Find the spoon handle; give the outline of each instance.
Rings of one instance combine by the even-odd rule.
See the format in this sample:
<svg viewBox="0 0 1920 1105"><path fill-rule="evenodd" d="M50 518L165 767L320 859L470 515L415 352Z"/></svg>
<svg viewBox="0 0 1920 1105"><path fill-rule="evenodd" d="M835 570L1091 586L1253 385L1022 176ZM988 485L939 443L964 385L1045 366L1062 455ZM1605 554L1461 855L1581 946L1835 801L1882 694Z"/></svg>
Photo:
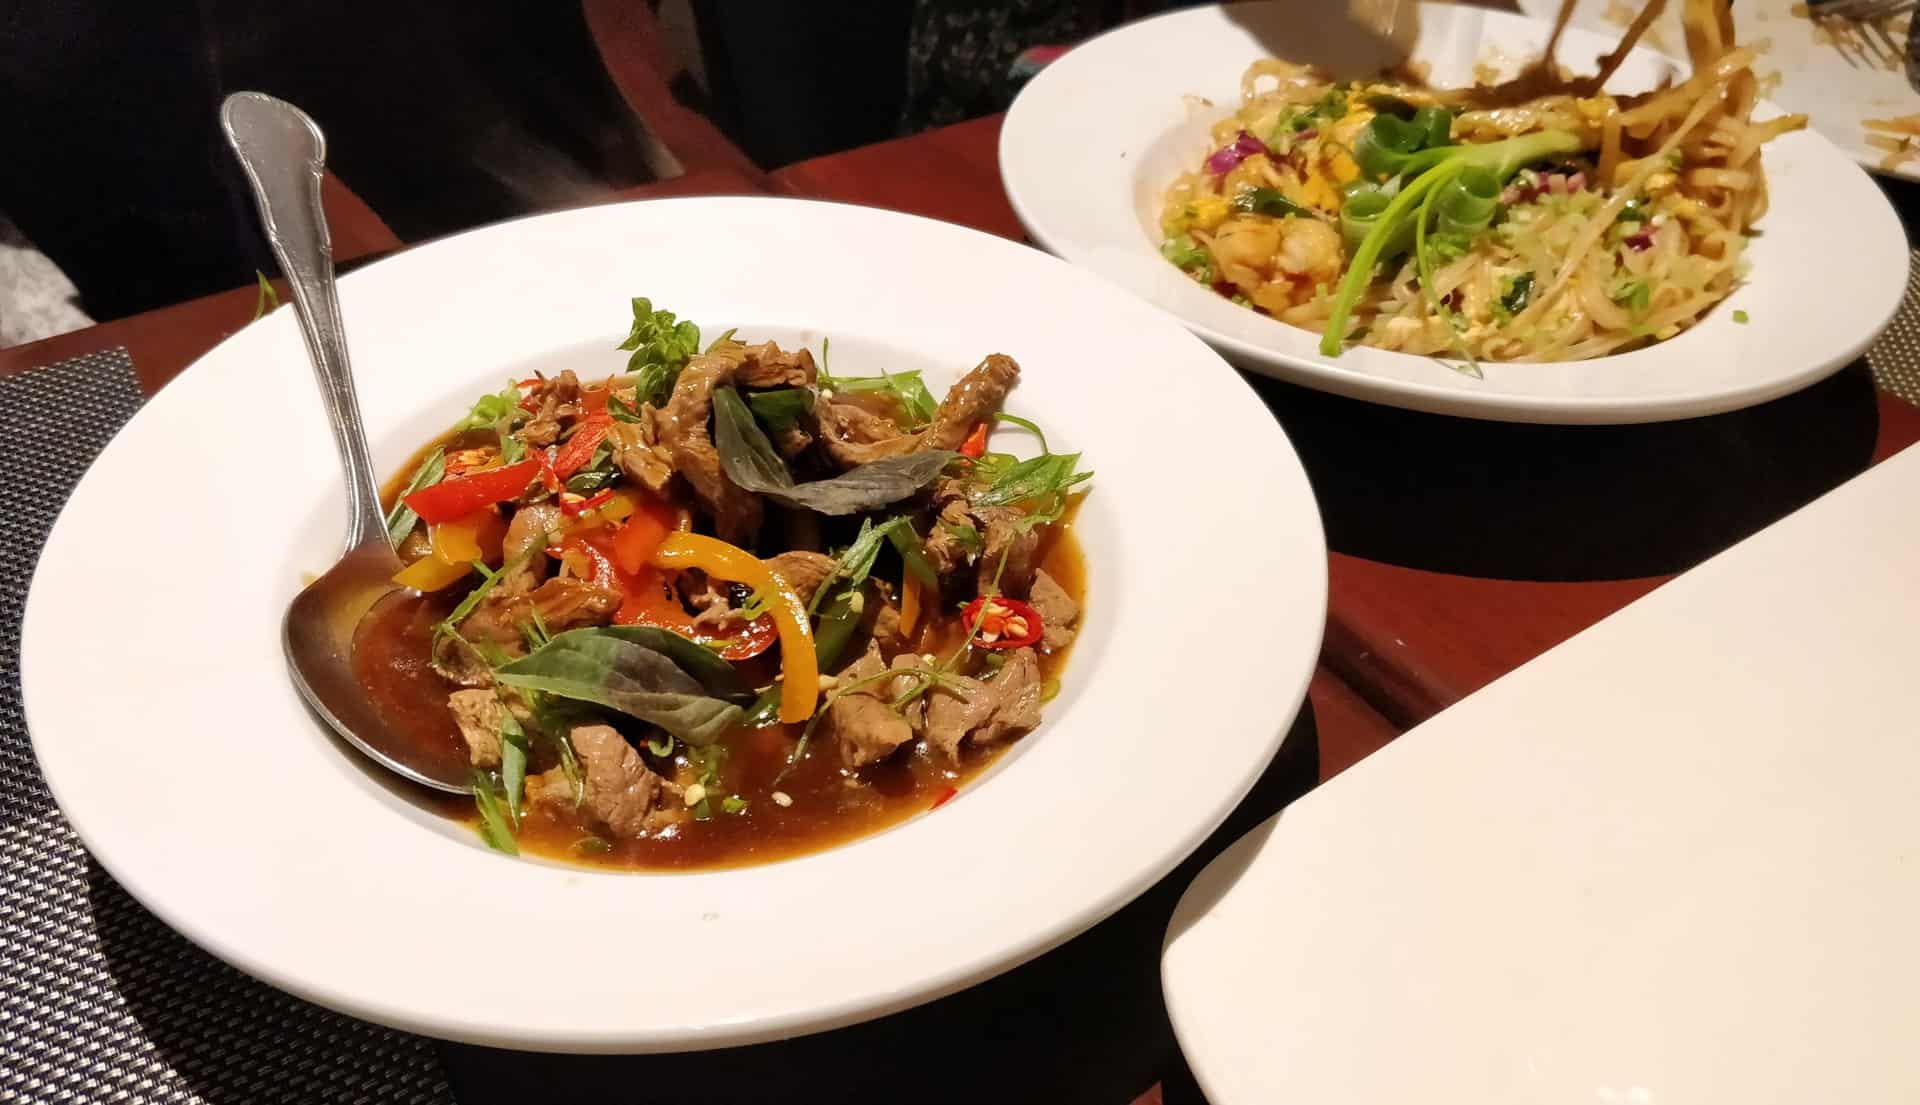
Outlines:
<svg viewBox="0 0 1920 1105"><path fill-rule="evenodd" d="M258 92L239 92L226 97L221 114L224 131L250 183L271 249L291 287L293 303L320 387L344 470L349 503L348 550L388 537L351 372L334 275L330 235L321 202L321 184L325 161L325 139L315 122L292 104Z"/></svg>

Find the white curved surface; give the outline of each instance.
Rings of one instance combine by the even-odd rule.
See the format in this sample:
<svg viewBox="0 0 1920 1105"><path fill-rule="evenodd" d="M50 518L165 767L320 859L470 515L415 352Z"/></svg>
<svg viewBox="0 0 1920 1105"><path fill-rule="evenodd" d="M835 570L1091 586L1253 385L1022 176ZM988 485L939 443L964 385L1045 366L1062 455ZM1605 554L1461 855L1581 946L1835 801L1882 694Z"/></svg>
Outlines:
<svg viewBox="0 0 1920 1105"><path fill-rule="evenodd" d="M1276 1102L1674 1105L1702 1103L1904 1105L1920 1100L1920 805L1914 800L1920 775L1920 632L1920 449L1910 449L1436 716L1243 838L1200 873L1175 913L1162 960L1163 992L1183 1051L1213 1105L1269 1105Z"/></svg>
<svg viewBox="0 0 1920 1105"><path fill-rule="evenodd" d="M1830 142L1812 131L1785 135L1764 149L1772 205L1749 249L1750 279L1693 328L1664 343L1583 363L1483 364L1484 380L1465 376L1436 359L1360 346L1329 359L1318 351L1318 335L1230 303L1187 277L1158 254L1157 210L1165 185L1206 155L1208 124L1234 110L1245 65L1267 56L1320 61L1358 75L1376 71L1404 48L1328 15L1320 0L1278 0L1185 10L1131 25L1082 44L1042 71L1021 93L1006 119L999 148L1003 177L1014 207L1036 241L1173 314L1242 368L1350 397L1421 410L1479 418L1542 423L1631 423L1685 418L1744 407L1803 388L1856 358L1890 320L1904 292L1909 257L1901 223L1877 185ZM1521 16L1450 4L1423 3L1412 51L1438 85L1471 84L1474 63L1497 58L1509 69L1543 49L1549 25ZM1637 50L1608 87L1616 92L1642 90L1675 71L1674 62ZM1613 38L1570 27L1559 55L1578 67L1612 47Z"/></svg>
<svg viewBox="0 0 1920 1105"><path fill-rule="evenodd" d="M312 1001L407 1030L497 1046L580 1051L684 1050L749 1042L833 1027L909 1006L991 976L1081 931L1160 878L1217 826L1272 757L1300 704L1317 652L1325 604L1325 550L1313 497L1287 439L1237 374L1170 320L1045 254L959 227L861 208L767 199L693 199L597 207L537 217L445 239L347 275L340 289L375 460L389 472L483 391L531 368L615 371L631 295L644 294L709 328L832 346L839 373L919 366L940 388L995 349L1016 356L1026 370L1009 406L1044 423L1057 447L1084 451L1097 477L1079 523L1090 575L1089 626L1044 725L940 811L845 847L771 866L675 876L600 872L505 858L392 794L305 713L283 670L278 619L303 577L331 563L342 534L337 461L291 312L279 311L223 343L160 393L113 441L81 482L52 531L26 606L22 683L35 751L60 807L102 866L163 920L236 967ZM1230 549L1265 604L1260 617L1220 621L1202 604L1161 601L1157 587ZM568 965L569 942L607 932L632 950ZM1175 737L1206 740L1206 755L1172 755ZM1261 688L1246 695L1181 693L1200 686ZM1142 447L1205 442L1204 456ZM1182 795L1143 817L1143 795Z"/></svg>

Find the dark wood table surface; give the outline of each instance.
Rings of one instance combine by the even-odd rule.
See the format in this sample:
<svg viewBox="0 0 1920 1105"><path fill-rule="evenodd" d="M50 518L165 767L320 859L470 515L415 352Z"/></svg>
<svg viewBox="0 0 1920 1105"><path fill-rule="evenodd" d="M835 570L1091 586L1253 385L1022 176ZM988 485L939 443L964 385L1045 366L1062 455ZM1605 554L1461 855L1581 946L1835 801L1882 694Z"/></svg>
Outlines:
<svg viewBox="0 0 1920 1105"><path fill-rule="evenodd" d="M1860 363L1805 391L1743 412L1645 427L1518 426L1401 412L1257 378L1252 383L1298 447L1318 494L1329 541L1330 602L1323 653L1301 716L1277 760L1225 826L1179 870L1105 923L1028 965L951 998L865 1025L778 1044L687 1056L596 1058L538 1056L446 1045L447 1068L462 1102L591 1100L812 1101L1191 1101L1200 1097L1176 1050L1158 989L1158 951L1168 913L1196 869L1244 831L1408 728L1919 438L1920 411L1877 389ZM763 178L718 168L606 197L611 201L673 195L778 193L902 209L1020 240L1025 236L999 184L996 117L794 165ZM256 291L248 286L0 352L0 373L23 371L94 350L125 346L150 393L252 317ZM369 233L341 258L343 270L404 246Z"/></svg>

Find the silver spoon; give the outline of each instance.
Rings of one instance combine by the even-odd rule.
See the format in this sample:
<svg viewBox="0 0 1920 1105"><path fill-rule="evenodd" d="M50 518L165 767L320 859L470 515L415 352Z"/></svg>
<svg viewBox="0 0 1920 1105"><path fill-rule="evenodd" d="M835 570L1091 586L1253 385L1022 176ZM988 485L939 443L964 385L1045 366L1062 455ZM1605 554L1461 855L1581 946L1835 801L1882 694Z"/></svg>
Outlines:
<svg viewBox="0 0 1920 1105"><path fill-rule="evenodd" d="M375 706L351 663L356 629L380 600L413 601L411 594L390 581L402 565L390 543L351 374L334 277L330 236L320 201L326 142L318 126L298 108L265 94L241 91L226 98L221 113L224 132L249 180L270 246L290 285L294 305L343 464L349 511L346 550L336 565L300 593L289 606L283 626L283 641L293 681L310 705L338 734L380 765L420 784L455 793L465 793L470 773L463 750L453 747L424 747L391 725Z"/></svg>

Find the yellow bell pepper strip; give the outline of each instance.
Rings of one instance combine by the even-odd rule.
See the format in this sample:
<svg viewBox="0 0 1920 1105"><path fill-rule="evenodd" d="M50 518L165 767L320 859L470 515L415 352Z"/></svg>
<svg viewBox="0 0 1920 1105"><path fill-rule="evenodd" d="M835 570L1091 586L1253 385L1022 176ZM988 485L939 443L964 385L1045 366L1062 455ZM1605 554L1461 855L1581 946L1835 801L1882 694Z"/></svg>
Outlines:
<svg viewBox="0 0 1920 1105"><path fill-rule="evenodd" d="M916 630L921 606L921 587L919 579L909 570L903 577L899 615L899 629L902 636L910 640Z"/></svg>
<svg viewBox="0 0 1920 1105"><path fill-rule="evenodd" d="M751 553L712 537L680 531L668 535L651 558L655 566L676 570L701 569L713 578L745 584L763 597L777 629L782 649L782 687L779 717L784 724L802 724L812 716L819 694L818 664L805 603L787 582Z"/></svg>
<svg viewBox="0 0 1920 1105"><path fill-rule="evenodd" d="M439 591L467 576L471 570L471 563L449 564L430 553L402 569L392 577L393 581L401 586L425 593Z"/></svg>

